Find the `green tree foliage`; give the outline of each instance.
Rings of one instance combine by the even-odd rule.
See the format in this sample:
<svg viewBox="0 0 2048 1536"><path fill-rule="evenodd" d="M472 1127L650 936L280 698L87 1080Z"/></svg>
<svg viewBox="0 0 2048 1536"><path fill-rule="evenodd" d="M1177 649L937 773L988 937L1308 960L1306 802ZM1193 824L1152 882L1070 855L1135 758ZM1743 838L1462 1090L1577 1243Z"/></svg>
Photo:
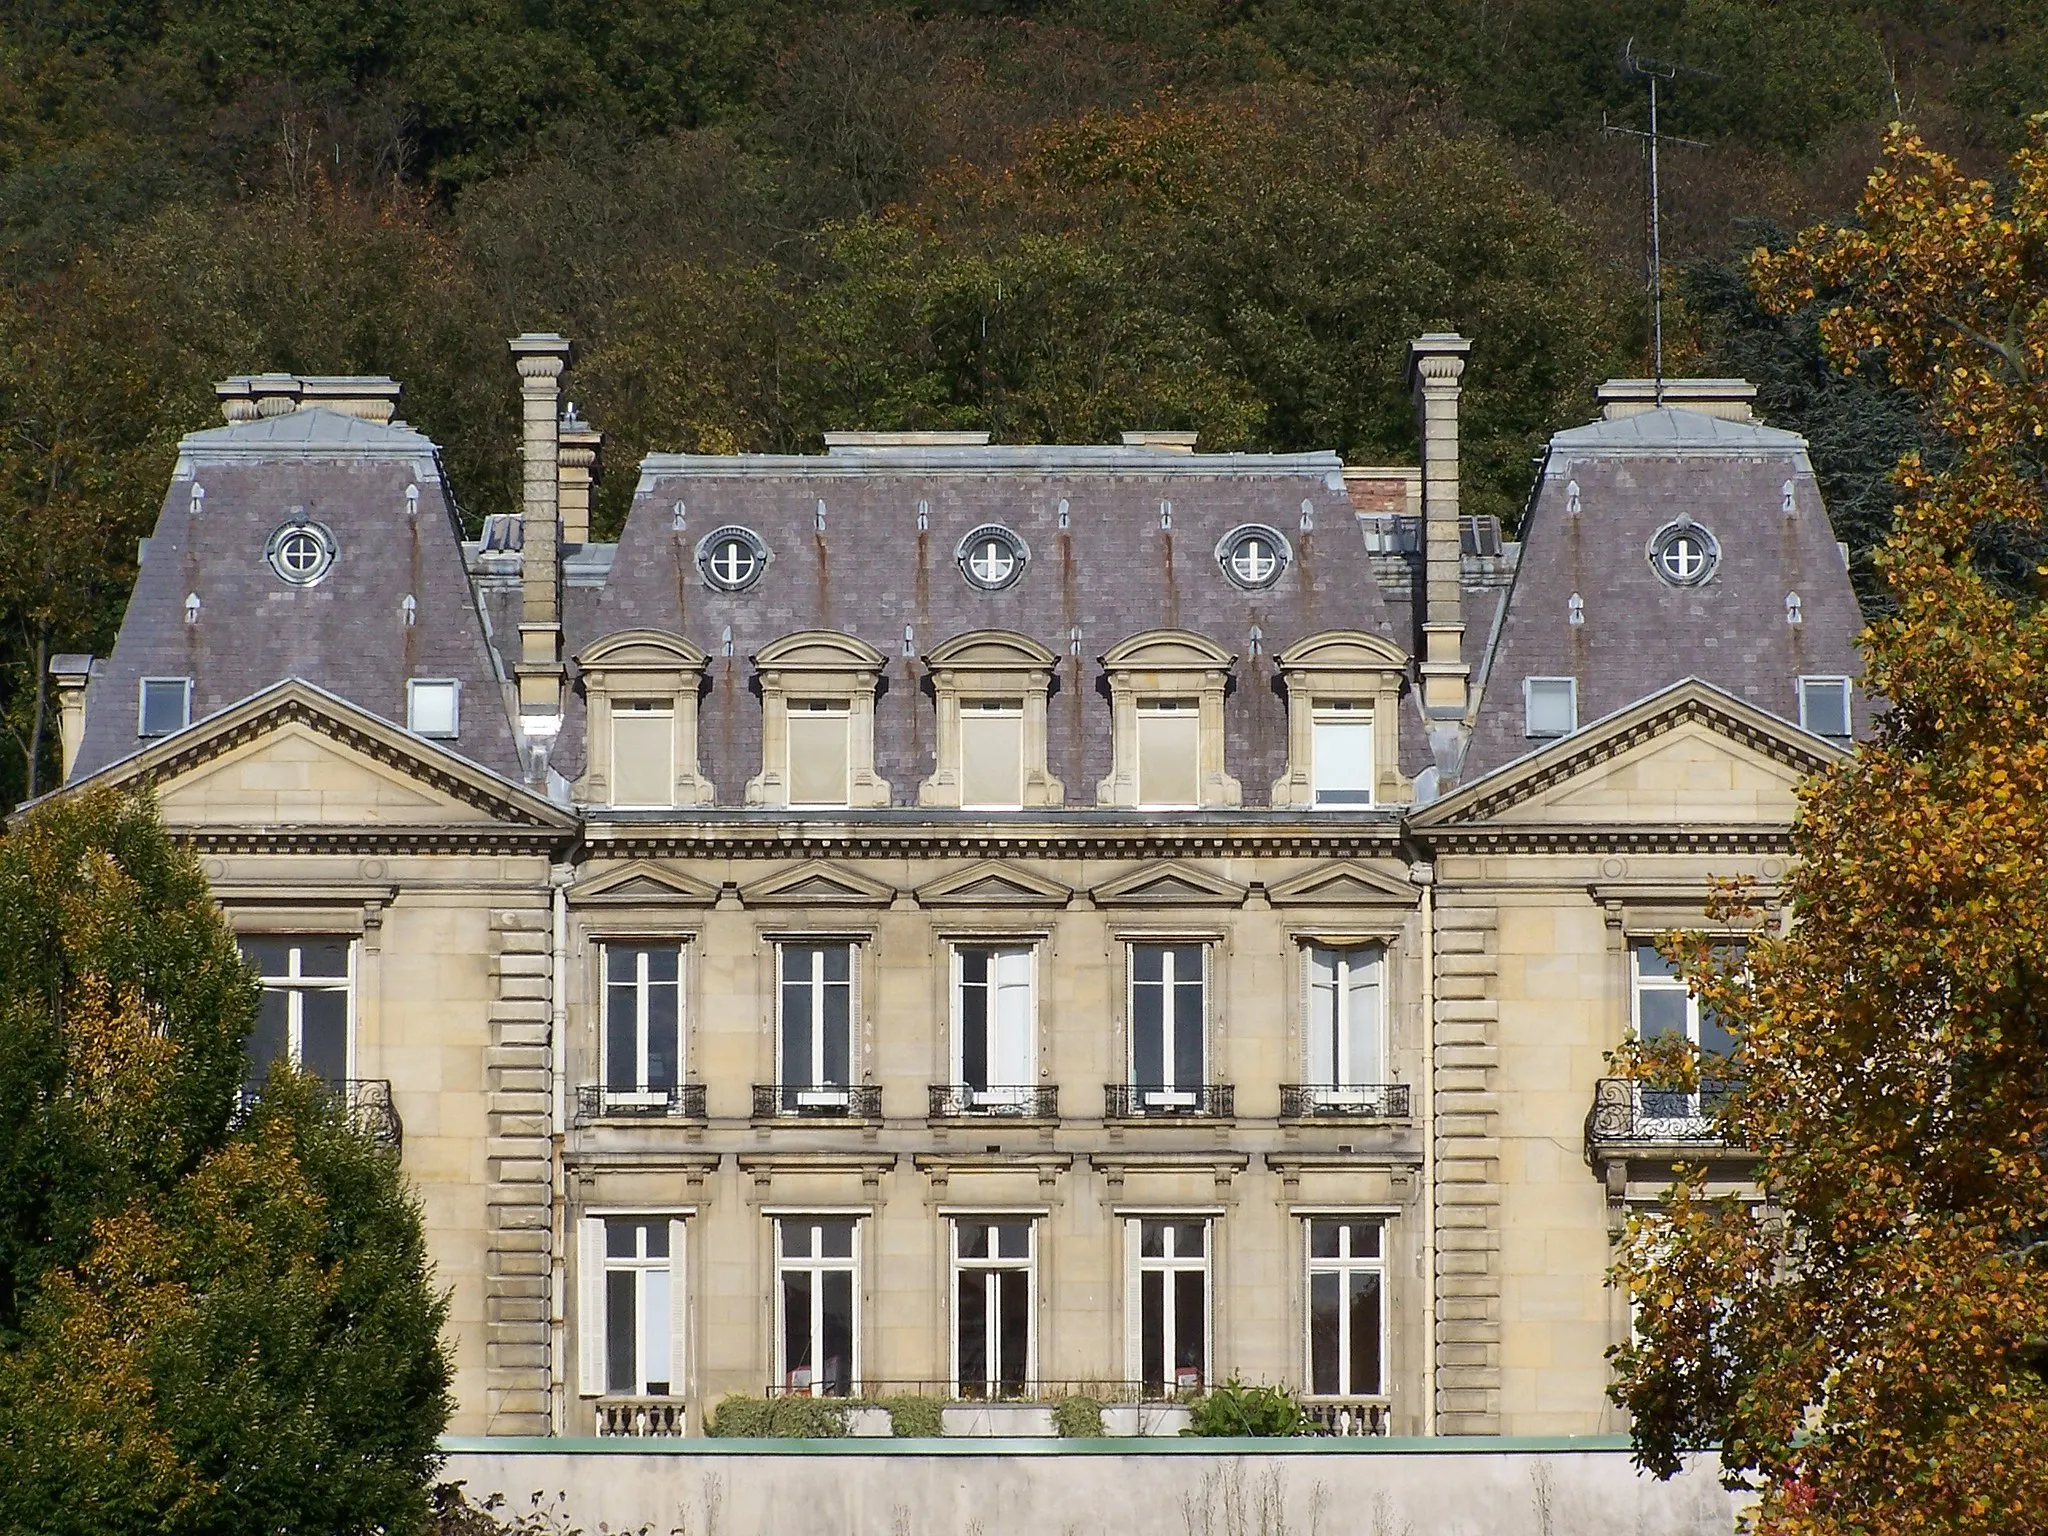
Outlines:
<svg viewBox="0 0 2048 1536"><path fill-rule="evenodd" d="M112 1536L127 1532L416 1530L424 1520L438 1433L448 1413L449 1366L438 1338L446 1307L429 1284L421 1224L393 1155L372 1143L322 1087L280 1066L246 1124L230 1126L257 991L191 857L166 839L147 804L104 791L36 809L0 840L0 1328L0 1531Z"/></svg>
<svg viewBox="0 0 2048 1536"><path fill-rule="evenodd" d="M1234 1377L1196 1398L1191 1406L1189 1426L1181 1432L1186 1436L1209 1437L1225 1436L1288 1437L1304 1434L1309 1427L1300 1405L1292 1393L1283 1387L1248 1384Z"/></svg>

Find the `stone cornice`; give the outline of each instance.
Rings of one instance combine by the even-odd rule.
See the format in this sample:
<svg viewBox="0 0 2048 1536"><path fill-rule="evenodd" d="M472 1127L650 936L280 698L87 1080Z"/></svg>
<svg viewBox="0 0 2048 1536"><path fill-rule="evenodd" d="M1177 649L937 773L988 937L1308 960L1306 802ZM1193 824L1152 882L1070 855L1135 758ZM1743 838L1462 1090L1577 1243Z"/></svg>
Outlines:
<svg viewBox="0 0 2048 1536"><path fill-rule="evenodd" d="M1455 826L1432 828L1414 834L1420 844L1437 853L1573 853L1788 854L1793 848L1792 830L1788 825L1717 825L1677 823L1592 826L1521 825Z"/></svg>
<svg viewBox="0 0 2048 1536"><path fill-rule="evenodd" d="M1396 856L1403 845L1403 828L1393 820L1336 827L1295 818L1278 821L1237 819L1238 813L1218 813L1199 822L1083 821L1069 812L998 825L983 821L949 825L908 813L879 812L859 819L815 821L800 815L739 817L725 815L698 821L594 820L586 824L585 843L592 855L604 857L718 857L792 859L840 859L866 857L951 858L1147 858L1265 856L1364 858Z"/></svg>

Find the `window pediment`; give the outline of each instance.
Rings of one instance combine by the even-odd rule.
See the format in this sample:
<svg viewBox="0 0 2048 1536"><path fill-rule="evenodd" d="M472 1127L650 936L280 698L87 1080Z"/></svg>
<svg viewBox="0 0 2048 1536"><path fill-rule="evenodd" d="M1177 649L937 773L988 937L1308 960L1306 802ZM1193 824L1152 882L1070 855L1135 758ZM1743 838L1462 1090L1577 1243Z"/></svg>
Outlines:
<svg viewBox="0 0 2048 1536"><path fill-rule="evenodd" d="M1152 630L1133 635L1109 647L1101 657L1102 666L1110 670L1153 671L1204 671L1229 667L1235 659L1231 653L1202 635L1186 630Z"/></svg>
<svg viewBox="0 0 2048 1536"><path fill-rule="evenodd" d="M584 671L701 671L708 660L708 654L683 636L659 630L642 629L621 631L601 638L585 647L576 657L577 666Z"/></svg>
<svg viewBox="0 0 2048 1536"><path fill-rule="evenodd" d="M1375 671L1389 669L1406 672L1409 657L1401 648L1386 638L1359 631L1325 631L1304 638L1283 651L1277 659L1283 670Z"/></svg>
<svg viewBox="0 0 2048 1536"><path fill-rule="evenodd" d="M828 631L805 631L783 636L762 647L753 658L756 666L762 670L830 672L834 671L877 672L885 665L885 659L880 652L854 636Z"/></svg>
<svg viewBox="0 0 2048 1536"><path fill-rule="evenodd" d="M954 636L934 647L925 658L932 671L947 668L967 671L1050 670L1057 662L1055 655L1047 648L1026 636L1010 631L980 630Z"/></svg>

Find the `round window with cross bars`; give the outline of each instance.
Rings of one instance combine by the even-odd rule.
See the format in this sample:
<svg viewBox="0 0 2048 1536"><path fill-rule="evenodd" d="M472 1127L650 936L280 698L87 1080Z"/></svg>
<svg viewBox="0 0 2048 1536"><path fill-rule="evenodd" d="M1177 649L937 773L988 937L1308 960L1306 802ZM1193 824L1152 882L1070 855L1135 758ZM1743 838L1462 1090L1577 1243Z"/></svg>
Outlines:
<svg viewBox="0 0 2048 1536"><path fill-rule="evenodd" d="M1028 561L1028 552L1021 538L1010 530L999 525L985 525L974 530L961 540L956 553L963 575L975 587L992 591L1007 587L1021 575Z"/></svg>
<svg viewBox="0 0 2048 1536"><path fill-rule="evenodd" d="M1700 585L1712 575L1719 558L1718 544L1709 531L1688 519L1682 519L1659 530L1652 540L1649 553L1651 565L1660 578L1671 585L1689 587Z"/></svg>
<svg viewBox="0 0 2048 1536"><path fill-rule="evenodd" d="M716 590L734 592L745 590L757 581L768 563L769 553L763 541L751 529L730 526L714 530L699 541L696 554L699 570L707 584Z"/></svg>
<svg viewBox="0 0 2048 1536"><path fill-rule="evenodd" d="M337 555L337 545L333 533L321 523L300 519L281 525L271 536L266 547L266 559L279 578L294 586L311 586L322 580L332 568Z"/></svg>
<svg viewBox="0 0 2048 1536"><path fill-rule="evenodd" d="M1215 553L1220 567L1232 583L1245 590L1260 590L1270 587L1280 578L1291 558L1291 550L1287 541L1276 529L1263 525L1243 525L1233 529L1219 541Z"/></svg>

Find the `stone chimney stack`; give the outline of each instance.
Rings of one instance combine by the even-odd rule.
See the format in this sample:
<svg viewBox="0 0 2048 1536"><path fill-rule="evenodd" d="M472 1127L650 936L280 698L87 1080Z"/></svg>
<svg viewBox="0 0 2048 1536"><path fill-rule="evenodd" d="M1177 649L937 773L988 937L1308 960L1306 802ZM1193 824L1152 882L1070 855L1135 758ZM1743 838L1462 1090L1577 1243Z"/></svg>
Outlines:
<svg viewBox="0 0 2048 1536"><path fill-rule="evenodd" d="M521 645L516 673L522 728L550 748L562 716L565 680L560 612L560 379L572 345L557 333L525 333L509 342L521 381L523 420L523 489Z"/></svg>
<svg viewBox="0 0 2048 1536"><path fill-rule="evenodd" d="M563 545L579 545L589 542L593 487L598 474L602 434L581 420L572 401L562 417L559 426L559 489Z"/></svg>
<svg viewBox="0 0 2048 1536"><path fill-rule="evenodd" d="M81 654L59 654L52 658L49 669L55 688L58 710L62 781L68 782L82 742L86 691L90 681L94 657Z"/></svg>
<svg viewBox="0 0 2048 1536"><path fill-rule="evenodd" d="M1423 612L1422 698L1434 755L1447 781L1454 769L1468 704L1469 672L1462 655L1459 415L1460 381L1472 342L1454 333L1429 333L1410 343L1410 382L1418 417L1423 490L1425 602Z"/></svg>

